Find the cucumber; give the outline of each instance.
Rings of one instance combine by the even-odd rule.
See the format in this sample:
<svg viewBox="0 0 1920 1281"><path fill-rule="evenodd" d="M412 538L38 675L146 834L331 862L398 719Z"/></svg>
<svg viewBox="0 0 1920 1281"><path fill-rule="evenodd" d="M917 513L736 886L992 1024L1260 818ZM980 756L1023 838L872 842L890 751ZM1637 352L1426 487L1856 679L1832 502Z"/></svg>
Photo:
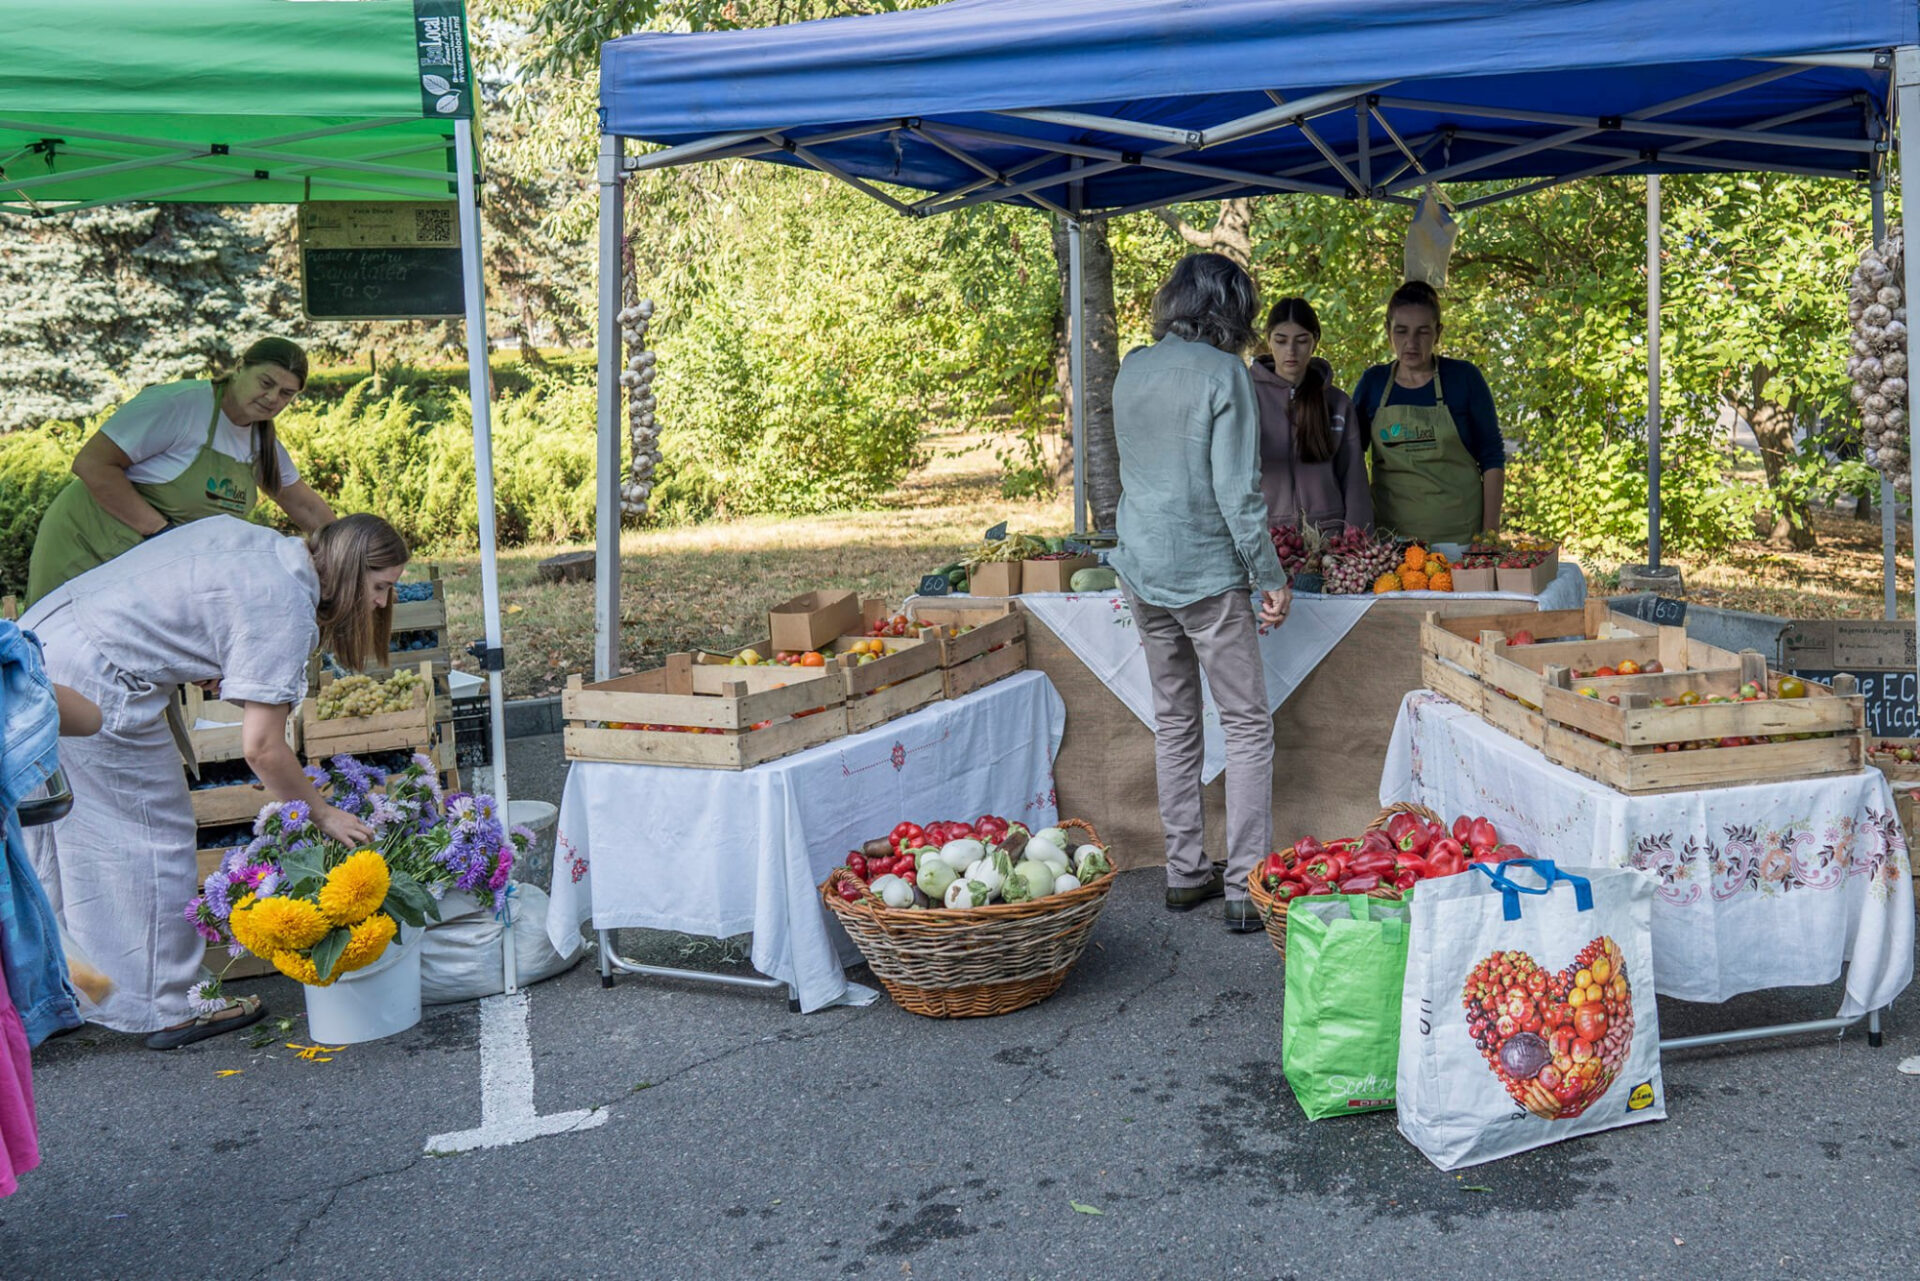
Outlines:
<svg viewBox="0 0 1920 1281"><path fill-rule="evenodd" d="M1066 539L1062 537L1047 537L1043 540L1047 553L1058 553L1066 551Z"/></svg>
<svg viewBox="0 0 1920 1281"><path fill-rule="evenodd" d="M1104 567L1093 567L1077 571L1071 578L1069 585L1071 591L1078 593L1102 592L1116 590L1119 585L1117 573L1113 569Z"/></svg>

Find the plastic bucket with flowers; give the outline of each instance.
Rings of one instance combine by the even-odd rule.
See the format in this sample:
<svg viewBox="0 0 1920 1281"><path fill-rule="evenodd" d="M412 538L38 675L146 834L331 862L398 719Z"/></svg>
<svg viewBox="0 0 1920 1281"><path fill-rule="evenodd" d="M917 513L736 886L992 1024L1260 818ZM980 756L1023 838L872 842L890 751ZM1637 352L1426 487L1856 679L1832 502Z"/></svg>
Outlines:
<svg viewBox="0 0 1920 1281"><path fill-rule="evenodd" d="M420 946L428 922L440 920L439 902L451 890L504 899L516 854L523 853L531 834L503 830L493 797L441 793L430 759L418 755L400 769L384 771L343 755L310 771L329 802L361 818L374 833L367 845L352 849L324 835L300 801L275 803L260 811L253 842L227 856L187 908L187 917L209 942L228 942L231 955L252 952L304 986L311 1035L325 1043L352 1044L387 1036L418 1023L421 1004ZM197 986L197 1001L221 1000L219 977Z"/></svg>

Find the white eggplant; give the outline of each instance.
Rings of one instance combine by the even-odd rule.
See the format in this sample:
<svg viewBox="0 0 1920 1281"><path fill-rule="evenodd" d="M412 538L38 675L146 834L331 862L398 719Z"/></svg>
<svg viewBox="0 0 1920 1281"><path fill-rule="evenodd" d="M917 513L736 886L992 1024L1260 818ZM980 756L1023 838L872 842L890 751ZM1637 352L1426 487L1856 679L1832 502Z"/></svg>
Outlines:
<svg viewBox="0 0 1920 1281"><path fill-rule="evenodd" d="M1048 863L1035 860L1026 860L1017 865L1013 870L1002 890L1003 897L1009 902L1024 901L1046 897L1051 894L1058 875Z"/></svg>
<svg viewBox="0 0 1920 1281"><path fill-rule="evenodd" d="M1062 894L1080 888L1082 884L1080 880L1071 873L1063 873L1054 880L1053 893Z"/></svg>
<svg viewBox="0 0 1920 1281"><path fill-rule="evenodd" d="M1030 847L1033 843L1045 843L1053 845L1064 854L1068 849L1068 838L1065 832L1059 827L1048 827L1032 833L1029 842Z"/></svg>
<svg viewBox="0 0 1920 1281"><path fill-rule="evenodd" d="M943 898L944 906L950 908L968 908L985 906L990 901L991 891L983 884L977 881L963 879L954 881L948 888Z"/></svg>
<svg viewBox="0 0 1920 1281"><path fill-rule="evenodd" d="M932 851L933 856L925 859L917 874L916 883L930 899L941 901L952 884L959 879L959 875L939 856L937 851Z"/></svg>
<svg viewBox="0 0 1920 1281"><path fill-rule="evenodd" d="M987 856L987 848L980 840L962 839L948 842L940 848L940 857L956 872L964 872L973 864Z"/></svg>
<svg viewBox="0 0 1920 1281"><path fill-rule="evenodd" d="M1005 874L997 867L992 858L981 858L965 868L965 879L986 885L990 892L1001 890L1005 882Z"/></svg>
<svg viewBox="0 0 1920 1281"><path fill-rule="evenodd" d="M882 900L890 908L903 909L915 906L915 888L897 876L888 879L892 882L880 891Z"/></svg>

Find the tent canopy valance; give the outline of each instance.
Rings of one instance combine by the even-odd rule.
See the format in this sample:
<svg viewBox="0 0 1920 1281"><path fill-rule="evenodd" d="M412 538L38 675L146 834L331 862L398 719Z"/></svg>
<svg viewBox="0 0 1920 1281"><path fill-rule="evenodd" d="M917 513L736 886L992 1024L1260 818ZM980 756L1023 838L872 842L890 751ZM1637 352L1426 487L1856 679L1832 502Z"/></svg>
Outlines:
<svg viewBox="0 0 1920 1281"><path fill-rule="evenodd" d="M841 178L932 193L916 201L869 189L906 213L933 214L993 200L1100 215L1189 200L1290 191L1406 200L1429 180L1568 180L1600 174L1767 170L1844 178L1868 174L1886 146L1893 47L1920 41L1920 8L1900 0L1834 0L1811 9L1798 0L1138 0L954 0L936 8L737 32L632 35L602 46L602 132L669 147L627 163L638 169L740 155L813 166Z"/></svg>
<svg viewBox="0 0 1920 1281"><path fill-rule="evenodd" d="M40 214L123 201L242 203L401 199L450 201L456 195L455 122L473 120L475 98L462 0L0 0L0 212Z"/></svg>

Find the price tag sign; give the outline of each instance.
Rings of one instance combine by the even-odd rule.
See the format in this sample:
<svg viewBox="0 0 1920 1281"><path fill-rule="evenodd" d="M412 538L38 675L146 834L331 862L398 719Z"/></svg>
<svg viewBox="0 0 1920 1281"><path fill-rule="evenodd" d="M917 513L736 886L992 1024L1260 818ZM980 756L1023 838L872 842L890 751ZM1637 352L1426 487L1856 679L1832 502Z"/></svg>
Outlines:
<svg viewBox="0 0 1920 1281"><path fill-rule="evenodd" d="M1665 626L1683 626L1686 617L1687 601L1651 594L1631 598L1616 600L1610 604L1612 609L1639 620Z"/></svg>
<svg viewBox="0 0 1920 1281"><path fill-rule="evenodd" d="M941 596L949 594L951 587L949 580L945 575L937 574L930 574L922 577L919 585L918 594L922 596Z"/></svg>
<svg viewBox="0 0 1920 1281"><path fill-rule="evenodd" d="M985 531L984 539L988 541L996 541L1006 538L1008 530L1008 523L1003 521Z"/></svg>

